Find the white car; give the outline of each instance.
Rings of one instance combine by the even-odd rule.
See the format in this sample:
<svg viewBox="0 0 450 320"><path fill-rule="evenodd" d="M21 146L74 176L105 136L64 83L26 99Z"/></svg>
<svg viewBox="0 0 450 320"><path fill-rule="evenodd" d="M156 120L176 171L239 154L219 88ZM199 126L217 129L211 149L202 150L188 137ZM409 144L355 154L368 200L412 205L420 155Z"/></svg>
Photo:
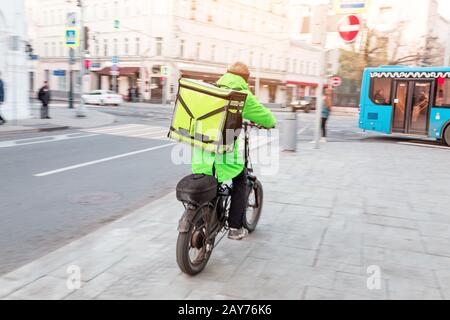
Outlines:
<svg viewBox="0 0 450 320"><path fill-rule="evenodd" d="M86 104L102 105L114 105L118 106L123 103L123 99L121 95L115 93L115 92L107 90L96 90L84 95L83 94L83 99Z"/></svg>

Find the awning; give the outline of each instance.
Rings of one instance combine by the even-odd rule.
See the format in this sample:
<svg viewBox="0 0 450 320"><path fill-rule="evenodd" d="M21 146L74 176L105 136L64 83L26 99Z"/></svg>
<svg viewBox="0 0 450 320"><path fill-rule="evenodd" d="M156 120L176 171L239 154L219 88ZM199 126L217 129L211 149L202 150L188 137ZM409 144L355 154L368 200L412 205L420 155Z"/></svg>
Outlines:
<svg viewBox="0 0 450 320"><path fill-rule="evenodd" d="M140 68L138 67L119 67L118 69L120 77L121 76L134 76L140 72ZM111 74L111 67L106 67L97 72L101 75L108 76L112 75Z"/></svg>
<svg viewBox="0 0 450 320"><path fill-rule="evenodd" d="M291 81L287 81L288 86L289 84L301 86L318 87L318 84L316 83L305 82Z"/></svg>
<svg viewBox="0 0 450 320"><path fill-rule="evenodd" d="M206 72L202 72L185 70L180 70L181 76L185 78L189 78L208 82L213 83L217 82L222 76L224 74ZM260 84L263 85L284 85L283 81L276 79L260 78ZM254 87L255 83L255 79L256 78L252 77L249 80L249 85Z"/></svg>
<svg viewBox="0 0 450 320"><path fill-rule="evenodd" d="M258 80L260 81L260 85L279 85L281 86L285 84L283 81L277 79L273 79L261 78ZM256 79L252 77L249 80L249 84L251 85L255 85L255 83Z"/></svg>
<svg viewBox="0 0 450 320"><path fill-rule="evenodd" d="M185 78L195 79L198 80L202 80L208 82L217 82L222 75L220 74L213 73L199 72L184 70L180 70L181 76Z"/></svg>

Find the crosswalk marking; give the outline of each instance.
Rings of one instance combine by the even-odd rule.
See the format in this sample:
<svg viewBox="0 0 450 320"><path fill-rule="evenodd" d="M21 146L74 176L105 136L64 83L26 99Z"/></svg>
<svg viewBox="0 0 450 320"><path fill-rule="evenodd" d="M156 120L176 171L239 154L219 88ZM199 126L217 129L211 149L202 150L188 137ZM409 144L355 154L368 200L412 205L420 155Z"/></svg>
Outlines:
<svg viewBox="0 0 450 320"><path fill-rule="evenodd" d="M129 124L127 125L119 125L107 127L88 129L82 130L85 132L96 134L110 135L126 137L133 138L140 138L154 140L168 140L167 136L168 130L167 128L141 124Z"/></svg>
<svg viewBox="0 0 450 320"><path fill-rule="evenodd" d="M170 140L167 136L168 130L167 128L155 126L140 124L130 124L126 125L119 125L99 128L87 129L82 131L93 134L109 135L126 137L131 138L137 138L155 140ZM275 140L264 135L260 135L256 132L251 132L251 148L254 149L272 142ZM243 149L243 141L240 146L240 149Z"/></svg>

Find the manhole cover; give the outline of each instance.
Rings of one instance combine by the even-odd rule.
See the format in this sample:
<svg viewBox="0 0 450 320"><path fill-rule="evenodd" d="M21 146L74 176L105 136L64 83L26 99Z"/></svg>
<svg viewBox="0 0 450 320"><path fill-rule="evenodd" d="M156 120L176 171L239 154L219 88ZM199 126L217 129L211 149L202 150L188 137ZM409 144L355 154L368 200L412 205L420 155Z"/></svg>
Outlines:
<svg viewBox="0 0 450 320"><path fill-rule="evenodd" d="M76 195L69 197L69 202L71 203L85 205L96 205L113 202L118 201L123 197L119 194L117 193L101 192L94 192L92 193Z"/></svg>

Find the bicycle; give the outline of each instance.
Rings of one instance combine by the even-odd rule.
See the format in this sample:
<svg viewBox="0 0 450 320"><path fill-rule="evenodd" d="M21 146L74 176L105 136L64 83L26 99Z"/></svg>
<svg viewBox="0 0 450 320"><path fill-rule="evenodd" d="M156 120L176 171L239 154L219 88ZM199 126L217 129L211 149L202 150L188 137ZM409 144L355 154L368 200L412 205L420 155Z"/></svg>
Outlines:
<svg viewBox="0 0 450 320"><path fill-rule="evenodd" d="M177 186L177 199L183 203L185 211L179 223L178 229L179 233L176 248L176 258L179 268L186 274L193 276L198 274L204 270L212 254L213 250L225 236L229 229L228 220L231 198L232 186L218 183L215 177L204 175L192 175L183 179ZM263 203L263 186L254 174L253 168L250 157L250 128L263 128L252 123L244 122L243 126L244 132L245 169L247 173L248 185L248 197L247 208L244 218L244 226L251 234L255 231L261 215ZM219 233L223 235L217 240Z"/></svg>

